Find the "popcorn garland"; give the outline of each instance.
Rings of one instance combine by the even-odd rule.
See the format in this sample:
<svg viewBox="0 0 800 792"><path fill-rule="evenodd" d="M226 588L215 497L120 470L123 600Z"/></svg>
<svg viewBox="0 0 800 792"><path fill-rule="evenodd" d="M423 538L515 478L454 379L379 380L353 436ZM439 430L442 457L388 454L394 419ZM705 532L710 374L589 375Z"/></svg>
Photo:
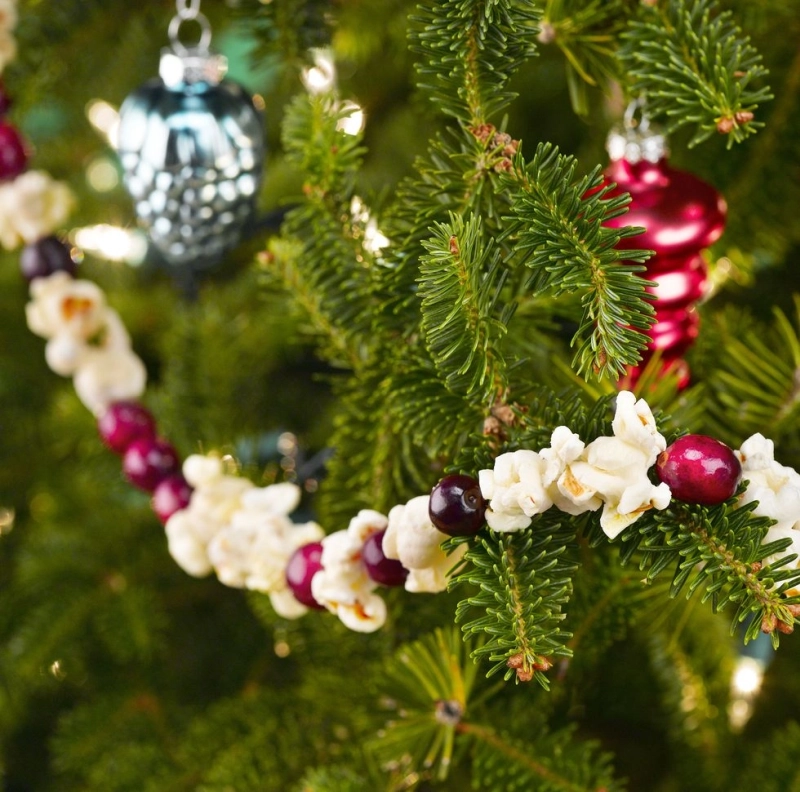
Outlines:
<svg viewBox="0 0 800 792"><path fill-rule="evenodd" d="M248 480L228 473L221 458L192 454L181 465L170 443L156 436L155 420L137 401L145 391L146 371L118 314L106 304L104 292L88 280L76 280L68 247L50 235L65 221L74 201L67 187L40 171L25 171L28 156L15 128L0 120L0 156L0 244L8 250L25 243L21 268L31 284L26 316L30 330L46 340L45 359L55 374L72 377L78 397L98 419L101 438L122 457L123 472L131 482L152 494L152 506L164 525L170 554L184 571L199 578L214 572L224 585L266 593L278 616L294 620L313 608L327 609L352 630L371 633L384 625L388 611L379 591L383 585L400 585L413 594L445 591L453 569L467 549L462 543L449 557L440 547L454 532L430 511L431 496L421 495L392 508L388 515L362 509L345 529L327 535L316 522L296 523L289 517L300 501L300 488L290 482L258 487ZM508 452L497 457L492 468L479 471L480 509L490 530L506 533L530 529L535 517L553 507L571 515L600 510L600 527L611 540L650 509L665 510L673 496L667 483L653 484L647 474L668 449L646 402L623 390L617 396L611 436L602 436L587 444L566 426L555 428L548 448ZM759 502L753 513L776 520L763 542L790 538L790 548L766 562L800 551L800 474L774 460L774 442L756 433L735 453L748 484L739 503ZM0 0L0 70L14 57L16 46L12 33L17 18L14 0ZM0 116L9 104L0 90Z"/></svg>

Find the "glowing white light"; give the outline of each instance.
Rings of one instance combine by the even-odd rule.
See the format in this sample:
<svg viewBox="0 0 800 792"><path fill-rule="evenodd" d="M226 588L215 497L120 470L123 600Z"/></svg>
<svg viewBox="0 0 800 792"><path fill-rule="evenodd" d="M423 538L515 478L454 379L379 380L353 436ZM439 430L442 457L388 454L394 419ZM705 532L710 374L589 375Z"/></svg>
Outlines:
<svg viewBox="0 0 800 792"><path fill-rule="evenodd" d="M360 224L364 226L363 239L363 248L369 252L375 254L390 244L390 240L378 229L375 219L371 218L369 210L362 200L359 196L354 196L351 200L350 211L352 220L354 224Z"/></svg>
<svg viewBox="0 0 800 792"><path fill-rule="evenodd" d="M333 90L336 79L336 72L333 58L329 50L323 49L315 49L311 51L314 66L303 70L302 80L308 92L312 94L326 93Z"/></svg>
<svg viewBox="0 0 800 792"><path fill-rule="evenodd" d="M342 107L343 112L348 110L349 114L339 119L337 123L337 130L349 135L357 135L363 130L365 123L365 115L363 109L353 102L347 102Z"/></svg>
<svg viewBox="0 0 800 792"><path fill-rule="evenodd" d="M764 672L763 664L754 658L746 657L742 657L738 660L733 674L731 686L733 694L738 697L748 698L755 695L760 690L763 678Z"/></svg>
<svg viewBox="0 0 800 792"><path fill-rule="evenodd" d="M11 531L13 527L15 519L15 509L2 507L4 508L0 508L0 536Z"/></svg>
<svg viewBox="0 0 800 792"><path fill-rule="evenodd" d="M71 235L74 242L77 246L87 252L110 261L119 261L134 265L140 264L144 260L147 250L147 240L141 232L104 224L75 229Z"/></svg>
<svg viewBox="0 0 800 792"><path fill-rule="evenodd" d="M390 240L377 228L377 222L372 218L367 224L365 228L363 247L370 252L375 254L390 244Z"/></svg>
<svg viewBox="0 0 800 792"><path fill-rule="evenodd" d="M731 680L731 699L728 710L729 722L732 728L738 730L743 728L752 713L752 701L761 689L765 667L763 662L754 658L742 656L738 659Z"/></svg>
<svg viewBox="0 0 800 792"><path fill-rule="evenodd" d="M99 192L107 192L112 190L119 184L119 177L116 169L113 163L108 159L103 156L92 161L88 166L86 172L86 178L92 188Z"/></svg>
<svg viewBox="0 0 800 792"><path fill-rule="evenodd" d="M89 102L86 108L86 114L89 121L106 139L112 148L116 149L118 141L119 125L119 114L117 109L106 101L97 99Z"/></svg>

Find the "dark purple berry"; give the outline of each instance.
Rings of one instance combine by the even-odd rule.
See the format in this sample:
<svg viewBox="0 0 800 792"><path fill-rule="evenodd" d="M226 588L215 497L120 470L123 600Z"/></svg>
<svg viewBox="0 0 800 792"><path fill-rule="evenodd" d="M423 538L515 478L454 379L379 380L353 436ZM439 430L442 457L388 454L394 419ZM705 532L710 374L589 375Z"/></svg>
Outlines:
<svg viewBox="0 0 800 792"><path fill-rule="evenodd" d="M727 445L713 438L702 435L687 435L680 438L660 454L656 462L656 472L660 480L668 485L674 498L683 502L705 505L716 505L725 501L735 493L741 474L741 465L734 453Z"/></svg>
<svg viewBox="0 0 800 792"><path fill-rule="evenodd" d="M28 158L25 142L16 128L8 122L0 121L0 180L12 180L25 171Z"/></svg>
<svg viewBox="0 0 800 792"><path fill-rule="evenodd" d="M453 474L444 477L432 490L429 505L429 514L431 521L438 530L450 536L471 536L477 534L485 522L484 517L486 504L477 481L469 476L461 474Z"/></svg>
<svg viewBox="0 0 800 792"><path fill-rule="evenodd" d="M0 79L0 116L6 115L12 106L12 101L6 90L4 82Z"/></svg>
<svg viewBox="0 0 800 792"><path fill-rule="evenodd" d="M162 479L155 488L151 502L154 511L161 522L165 524L173 514L187 507L190 501L193 490L181 473Z"/></svg>
<svg viewBox="0 0 800 792"><path fill-rule="evenodd" d="M38 277L47 277L58 271L63 271L74 277L77 271L77 266L71 255L71 247L55 236L47 236L25 246L20 257L20 269L24 278L29 282Z"/></svg>
<svg viewBox="0 0 800 792"><path fill-rule="evenodd" d="M403 585L408 575L408 570L397 560L387 558L383 550L382 544L385 530L372 534L367 538L362 547L361 556L369 576L373 581L386 586L399 586Z"/></svg>
<svg viewBox="0 0 800 792"><path fill-rule="evenodd" d="M135 402L123 401L112 403L98 420L98 430L101 438L107 447L119 454L123 454L134 440L151 439L155 437L156 429L155 421L151 413L141 405Z"/></svg>
<svg viewBox="0 0 800 792"><path fill-rule="evenodd" d="M166 440L154 438L143 438L134 441L129 445L123 456L123 471L127 479L136 486L148 492L153 492L159 483L166 478L180 471L180 460L174 447Z"/></svg>
<svg viewBox="0 0 800 792"><path fill-rule="evenodd" d="M303 546L297 549L289 559L286 570L286 581L289 588L296 599L308 608L317 609L325 609L313 597L311 589L311 583L315 574L322 569L321 557L323 548L321 542L315 542Z"/></svg>

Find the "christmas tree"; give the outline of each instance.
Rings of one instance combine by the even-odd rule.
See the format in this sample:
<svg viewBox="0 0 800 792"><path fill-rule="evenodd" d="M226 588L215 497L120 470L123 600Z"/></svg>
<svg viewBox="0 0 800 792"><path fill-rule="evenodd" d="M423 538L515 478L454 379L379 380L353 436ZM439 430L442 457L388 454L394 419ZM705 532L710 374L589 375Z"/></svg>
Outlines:
<svg viewBox="0 0 800 792"><path fill-rule="evenodd" d="M0 777L6 790L553 790L789 790L799 788L798 596L800 310L793 294L800 236L800 153L791 130L800 113L800 7L787 0L459 0L340 3L295 0L113 4L99 0L0 0L0 51L5 83L0 110L0 301L0 428ZM238 164L235 178L207 171L171 194L178 177L135 141L166 106L140 103L171 37L173 76L152 90L180 93L195 111L209 89ZM212 31L211 49L227 56L230 108L201 51ZM263 108L266 149L246 133ZM228 204L202 204L205 188ZM117 110L134 93L135 113Z"/></svg>

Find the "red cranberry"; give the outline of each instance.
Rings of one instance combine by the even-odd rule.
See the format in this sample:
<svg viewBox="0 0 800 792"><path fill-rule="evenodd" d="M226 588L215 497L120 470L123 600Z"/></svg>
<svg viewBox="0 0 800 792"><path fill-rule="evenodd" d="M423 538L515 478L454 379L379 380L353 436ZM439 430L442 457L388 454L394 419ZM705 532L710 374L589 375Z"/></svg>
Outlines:
<svg viewBox="0 0 800 792"><path fill-rule="evenodd" d="M403 585L408 575L408 570L397 560L387 558L383 550L382 544L385 530L372 534L367 538L362 547L361 556L369 576L373 581L386 586L399 586Z"/></svg>
<svg viewBox="0 0 800 792"><path fill-rule="evenodd" d="M48 236L28 245L23 250L20 257L20 267L23 277L29 282L38 277L47 277L57 271L63 271L74 277L77 271L77 266L71 255L70 247L61 240L55 236Z"/></svg>
<svg viewBox="0 0 800 792"><path fill-rule="evenodd" d="M25 143L17 129L13 125L0 120L0 180L11 180L23 173L27 164L27 155Z"/></svg>
<svg viewBox="0 0 800 792"><path fill-rule="evenodd" d="M321 557L323 548L321 542L315 542L303 546L297 549L289 559L286 570L286 581L289 588L296 599L308 608L317 609L325 609L313 597L311 589L311 582L315 574L322 569Z"/></svg>
<svg viewBox="0 0 800 792"><path fill-rule="evenodd" d="M431 521L438 530L450 536L471 536L477 534L485 522L484 517L486 504L477 481L471 477L461 474L453 474L444 477L432 490L429 505L429 514Z"/></svg>
<svg viewBox="0 0 800 792"><path fill-rule="evenodd" d="M123 456L123 471L127 479L136 486L148 492L153 492L158 484L164 479L180 471L180 460L174 447L166 440L154 438L142 438L133 441L128 447Z"/></svg>
<svg viewBox="0 0 800 792"><path fill-rule="evenodd" d="M155 488L151 502L154 511L161 522L165 524L173 514L187 507L190 501L193 490L181 473L162 479Z"/></svg>
<svg viewBox="0 0 800 792"><path fill-rule="evenodd" d="M725 501L735 493L741 474L741 464L729 447L716 439L702 435L687 435L680 438L659 455L656 464L656 472L660 480L669 486L674 498L683 502L705 505L716 505Z"/></svg>
<svg viewBox="0 0 800 792"><path fill-rule="evenodd" d="M98 430L102 440L110 449L120 454L124 453L134 440L151 439L155 437L156 428L155 421L151 413L141 405L135 402L123 401L112 403L98 420Z"/></svg>

